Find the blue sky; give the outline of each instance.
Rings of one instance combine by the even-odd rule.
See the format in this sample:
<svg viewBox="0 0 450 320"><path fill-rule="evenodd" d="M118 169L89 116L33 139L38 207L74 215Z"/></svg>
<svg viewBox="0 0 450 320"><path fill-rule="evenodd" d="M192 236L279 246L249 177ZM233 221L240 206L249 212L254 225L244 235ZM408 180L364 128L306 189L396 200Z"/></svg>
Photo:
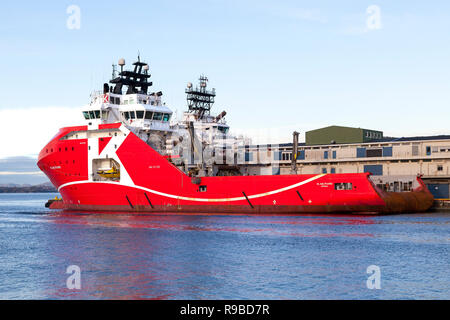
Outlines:
<svg viewBox="0 0 450 320"><path fill-rule="evenodd" d="M303 131L333 124L378 129L391 136L450 133L450 18L450 3L446 1L291 1L211 1L52 1L32 2L18 1L3 3L0 13L0 34L1 88L0 113L3 123L18 114L28 119L25 124L38 133L39 140L28 143L27 137L17 135L17 143L8 145L8 152L0 153L0 158L8 156L35 155L60 125L77 124L82 118L70 118L80 106L88 102L90 91L102 88L102 83L110 79L112 63L123 57L130 64L140 50L142 59L149 63L155 90L162 90L168 106L180 112L185 109L184 87L188 81L194 82L202 72L206 74L217 91L215 111L227 110L228 123L239 131L258 134L270 128L280 142L289 141L293 130ZM67 7L73 4L79 6L81 13L81 29L72 31L66 27ZM377 5L381 11L381 29L371 30L367 28L367 7ZM48 112L58 107L62 112Z"/></svg>

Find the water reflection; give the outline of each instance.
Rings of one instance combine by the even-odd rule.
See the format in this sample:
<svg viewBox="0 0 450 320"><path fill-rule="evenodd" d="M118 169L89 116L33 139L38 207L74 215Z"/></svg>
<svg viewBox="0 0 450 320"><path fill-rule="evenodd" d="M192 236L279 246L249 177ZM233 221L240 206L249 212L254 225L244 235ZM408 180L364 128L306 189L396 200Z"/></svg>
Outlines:
<svg viewBox="0 0 450 320"><path fill-rule="evenodd" d="M448 298L450 278L448 271L450 214L426 214L391 216L313 215L245 215L202 214L196 215L154 214L150 215L110 214L90 214L48 211L44 214L33 214L43 209L26 204L0 207L0 298L139 299L297 299L384 298L388 299L418 297L427 298ZM376 292L365 288L366 268L372 264L380 265L383 275L383 290ZM69 265L78 265L82 271L81 290L66 289L66 270Z"/></svg>

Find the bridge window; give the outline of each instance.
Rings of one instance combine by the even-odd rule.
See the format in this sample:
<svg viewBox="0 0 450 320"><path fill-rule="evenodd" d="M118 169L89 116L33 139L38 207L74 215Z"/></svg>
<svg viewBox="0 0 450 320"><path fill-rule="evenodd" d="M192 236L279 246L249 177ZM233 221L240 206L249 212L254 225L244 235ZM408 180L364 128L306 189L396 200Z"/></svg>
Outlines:
<svg viewBox="0 0 450 320"><path fill-rule="evenodd" d="M93 111L89 111L90 119L95 119L94 112Z"/></svg>
<svg viewBox="0 0 450 320"><path fill-rule="evenodd" d="M85 111L83 111L83 115L86 120L89 120L90 119L89 114L89 112Z"/></svg>
<svg viewBox="0 0 450 320"><path fill-rule="evenodd" d="M152 119L153 114L154 113L150 111L146 111L145 115L145 119L150 120Z"/></svg>
<svg viewBox="0 0 450 320"><path fill-rule="evenodd" d="M124 111L124 116L127 121L130 117L129 114L129 113L127 110L125 113Z"/></svg>
<svg viewBox="0 0 450 320"><path fill-rule="evenodd" d="M135 113L134 111L131 111L129 112L130 116L131 119L135 119L136 118Z"/></svg>
<svg viewBox="0 0 450 320"><path fill-rule="evenodd" d="M227 133L229 128L227 127L223 127L219 126L218 129L218 130L224 134L226 134Z"/></svg>
<svg viewBox="0 0 450 320"><path fill-rule="evenodd" d="M158 112L155 112L153 116L153 120L162 120L162 118L163 114Z"/></svg>
<svg viewBox="0 0 450 320"><path fill-rule="evenodd" d="M100 119L100 110L94 110L95 117L96 119Z"/></svg>
<svg viewBox="0 0 450 320"><path fill-rule="evenodd" d="M335 183L334 186L335 186L335 190L352 190L352 183Z"/></svg>
<svg viewBox="0 0 450 320"><path fill-rule="evenodd" d="M136 115L138 119L143 119L144 117L144 111L136 111Z"/></svg>
<svg viewBox="0 0 450 320"><path fill-rule="evenodd" d="M169 121L170 117L170 114L164 113L163 116L163 122L165 122Z"/></svg>

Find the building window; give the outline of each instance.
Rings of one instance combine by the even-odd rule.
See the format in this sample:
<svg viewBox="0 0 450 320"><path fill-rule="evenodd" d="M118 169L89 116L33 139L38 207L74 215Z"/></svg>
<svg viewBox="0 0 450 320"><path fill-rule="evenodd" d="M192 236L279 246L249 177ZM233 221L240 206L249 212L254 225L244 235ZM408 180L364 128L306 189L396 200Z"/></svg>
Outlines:
<svg viewBox="0 0 450 320"><path fill-rule="evenodd" d="M297 159L300 160L305 160L305 150L301 150L298 152Z"/></svg>
<svg viewBox="0 0 450 320"><path fill-rule="evenodd" d="M383 157L391 157L392 155L393 148L391 147L383 147L382 149Z"/></svg>
<svg viewBox="0 0 450 320"><path fill-rule="evenodd" d="M289 161L292 160L292 153L283 153L282 156L282 160L286 161L289 160Z"/></svg>
<svg viewBox="0 0 450 320"><path fill-rule="evenodd" d="M364 165L364 172L368 172L372 174L373 175L383 175L383 165Z"/></svg>
<svg viewBox="0 0 450 320"><path fill-rule="evenodd" d="M322 168L322 173L325 174L327 173L327 168Z"/></svg>
<svg viewBox="0 0 450 320"><path fill-rule="evenodd" d="M431 148L432 147L428 146L426 148L426 155L429 155L427 156L431 155Z"/></svg>
<svg viewBox="0 0 450 320"><path fill-rule="evenodd" d="M367 149L366 153L366 157L382 157L382 149Z"/></svg>
<svg viewBox="0 0 450 320"><path fill-rule="evenodd" d="M443 165L437 165L437 171L443 171Z"/></svg>
<svg viewBox="0 0 450 320"><path fill-rule="evenodd" d="M280 152L276 152L272 153L274 154L274 160L276 160L280 161L282 156L282 153Z"/></svg>
<svg viewBox="0 0 450 320"><path fill-rule="evenodd" d="M336 169L335 168L331 168L331 171L329 171L333 174L336 173Z"/></svg>
<svg viewBox="0 0 450 320"><path fill-rule="evenodd" d="M328 159L328 151L324 151L324 159Z"/></svg>
<svg viewBox="0 0 450 320"><path fill-rule="evenodd" d="M357 158L361 158L366 157L366 148L358 148L356 149L357 153L356 156Z"/></svg>

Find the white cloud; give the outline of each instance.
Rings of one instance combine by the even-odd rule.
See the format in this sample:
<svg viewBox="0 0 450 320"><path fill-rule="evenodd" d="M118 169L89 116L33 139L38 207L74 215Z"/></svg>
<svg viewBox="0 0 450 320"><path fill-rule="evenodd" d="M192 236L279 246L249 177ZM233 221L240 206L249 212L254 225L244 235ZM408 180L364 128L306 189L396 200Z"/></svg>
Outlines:
<svg viewBox="0 0 450 320"><path fill-rule="evenodd" d="M0 130L0 158L19 156L32 156L36 157L40 151L57 132L60 127L78 125L82 123L81 109L70 107L38 107L36 108L8 109L0 109L0 117L1 121Z"/></svg>

